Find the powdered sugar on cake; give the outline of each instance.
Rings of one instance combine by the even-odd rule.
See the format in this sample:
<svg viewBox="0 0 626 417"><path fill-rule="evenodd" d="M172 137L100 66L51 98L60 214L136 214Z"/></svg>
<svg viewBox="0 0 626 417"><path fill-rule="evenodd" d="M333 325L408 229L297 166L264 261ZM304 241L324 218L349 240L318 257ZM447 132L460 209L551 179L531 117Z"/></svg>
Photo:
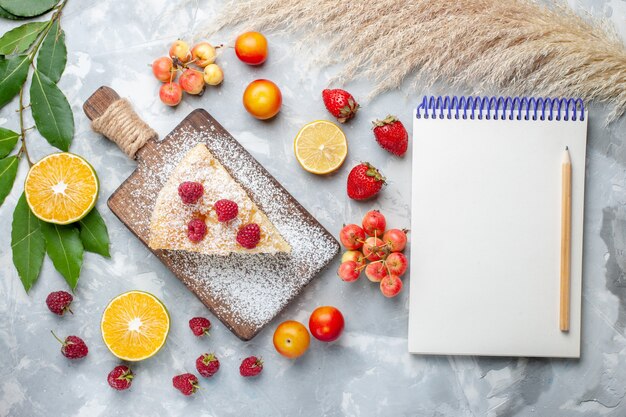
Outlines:
<svg viewBox="0 0 626 417"><path fill-rule="evenodd" d="M289 252L291 249L265 215L250 198L242 188L213 156L204 144L199 143L187 152L159 193L153 212L150 228L150 237L149 246L154 249L183 250L207 254L228 255L234 252L245 253L268 253ZM244 249L236 241L237 232L240 227L250 223L257 223L261 229L261 239L254 249ZM185 204L178 193L178 186L184 182L196 182L203 185L204 193L200 200L193 204ZM219 222L213 206L215 202L222 199L227 199L235 202L239 208L239 215L229 222ZM203 220L207 226L207 234L200 242L192 242L187 235L187 224L194 219Z"/></svg>
<svg viewBox="0 0 626 417"><path fill-rule="evenodd" d="M158 254L170 264L181 280L196 293L209 300L215 314L228 325L250 326L253 331L270 322L298 293L340 251L337 242L316 222L312 222L303 208L296 203L233 137L217 133L211 125L203 130L190 129L183 131L181 137L158 144L161 154L169 155L165 160L154 163L147 162L139 168L144 170L142 192L154 193L154 199L147 199L145 209L152 213L156 196L170 178L176 167L190 149L198 143L204 143L216 159L226 168L247 194L262 211L291 248L291 253L263 254L248 254L234 253L227 257L184 251L165 250ZM215 197L211 197L213 203L220 198L227 198L240 204L240 211L247 210L241 198L233 195L226 190L215 190ZM202 173L188 172L187 181L201 180ZM189 207L186 215L194 214L193 208ZM139 225L148 229L150 223ZM231 233L226 228L223 233Z"/></svg>

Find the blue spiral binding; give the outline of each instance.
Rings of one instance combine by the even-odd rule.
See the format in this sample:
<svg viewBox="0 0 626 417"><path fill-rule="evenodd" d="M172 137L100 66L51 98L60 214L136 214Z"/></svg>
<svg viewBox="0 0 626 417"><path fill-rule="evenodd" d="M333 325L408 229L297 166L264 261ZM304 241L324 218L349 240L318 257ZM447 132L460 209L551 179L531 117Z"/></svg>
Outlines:
<svg viewBox="0 0 626 417"><path fill-rule="evenodd" d="M547 120L584 121L586 116L583 99L565 98L506 97L454 96L424 96L416 112L416 118L462 119L515 120Z"/></svg>

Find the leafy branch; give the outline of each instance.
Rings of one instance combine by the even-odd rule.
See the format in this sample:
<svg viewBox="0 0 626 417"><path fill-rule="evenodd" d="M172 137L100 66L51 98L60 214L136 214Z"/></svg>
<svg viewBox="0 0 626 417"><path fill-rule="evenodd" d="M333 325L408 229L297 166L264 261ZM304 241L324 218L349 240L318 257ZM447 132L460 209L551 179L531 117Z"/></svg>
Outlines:
<svg viewBox="0 0 626 417"><path fill-rule="evenodd" d="M69 151L74 133L74 120L72 110L64 94L56 85L63 73L67 62L67 51L64 32L61 28L61 14L68 0L0 0L0 17L16 21L38 16L52 12L48 21L23 23L0 36L0 110L18 96L19 132L0 127L0 207L11 191L16 178L19 163L23 157L30 166L34 165L27 148L26 136L28 131L35 129L54 147L64 151ZM80 221L66 226L46 223L38 219L30 209L23 192L14 210L11 237L11 244L14 264L26 291L37 281L46 252L59 273L64 277L73 290L77 285L85 250L109 257L109 240L107 228L102 218L95 208ZM26 127L24 121L24 113L30 109L36 126ZM29 91L30 103L25 105L25 92L30 73ZM19 140L21 146L14 152Z"/></svg>

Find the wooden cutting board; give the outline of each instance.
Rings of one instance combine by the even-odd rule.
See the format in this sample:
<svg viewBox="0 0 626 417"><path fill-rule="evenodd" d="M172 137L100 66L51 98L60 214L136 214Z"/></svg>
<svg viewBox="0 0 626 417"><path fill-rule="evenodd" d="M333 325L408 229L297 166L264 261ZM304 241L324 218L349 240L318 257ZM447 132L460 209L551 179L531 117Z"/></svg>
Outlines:
<svg viewBox="0 0 626 417"><path fill-rule="evenodd" d="M108 199L108 207L147 247L151 214L158 194L171 172L188 149L202 141L274 224L293 249L291 254L271 255L232 254L227 257L194 254L182 251L151 250L233 333L243 340L250 340L302 291L304 287L326 267L339 252L340 246L334 237L309 213L206 111L199 109L192 112L162 141L150 140L136 154L137 168ZM107 87L101 87L83 104L84 111L91 120L100 116L112 102L120 98L115 91Z"/></svg>

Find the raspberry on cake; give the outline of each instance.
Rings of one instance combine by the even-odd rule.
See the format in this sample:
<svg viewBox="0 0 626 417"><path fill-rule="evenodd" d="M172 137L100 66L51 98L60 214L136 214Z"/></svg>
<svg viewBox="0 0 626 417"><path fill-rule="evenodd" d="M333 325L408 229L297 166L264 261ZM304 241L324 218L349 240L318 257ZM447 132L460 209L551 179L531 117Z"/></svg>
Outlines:
<svg viewBox="0 0 626 417"><path fill-rule="evenodd" d="M245 248L252 249L256 247L259 242L261 234L260 228L258 224L253 223L244 226L238 231L236 239L239 244Z"/></svg>
<svg viewBox="0 0 626 417"><path fill-rule="evenodd" d="M237 217L238 213L238 205L233 201L226 199L222 199L215 202L214 207L217 215L218 221L223 222L229 221Z"/></svg>
<svg viewBox="0 0 626 417"><path fill-rule="evenodd" d="M198 182L193 182L187 181L180 184L178 188L178 193L180 197L184 204L195 204L202 196L204 192L204 189L202 184Z"/></svg>
<svg viewBox="0 0 626 417"><path fill-rule="evenodd" d="M243 188L211 153L203 143L199 143L188 151L172 172L158 195L151 217L149 247L153 249L180 250L212 255L227 255L234 253L274 254L278 253L291 252L291 248L274 225ZM238 237L243 230L243 238Z"/></svg>
<svg viewBox="0 0 626 417"><path fill-rule="evenodd" d="M202 220L197 218L190 221L188 225L188 229L187 234L190 241L195 243L199 242L203 240L207 233L207 228L206 223Z"/></svg>

